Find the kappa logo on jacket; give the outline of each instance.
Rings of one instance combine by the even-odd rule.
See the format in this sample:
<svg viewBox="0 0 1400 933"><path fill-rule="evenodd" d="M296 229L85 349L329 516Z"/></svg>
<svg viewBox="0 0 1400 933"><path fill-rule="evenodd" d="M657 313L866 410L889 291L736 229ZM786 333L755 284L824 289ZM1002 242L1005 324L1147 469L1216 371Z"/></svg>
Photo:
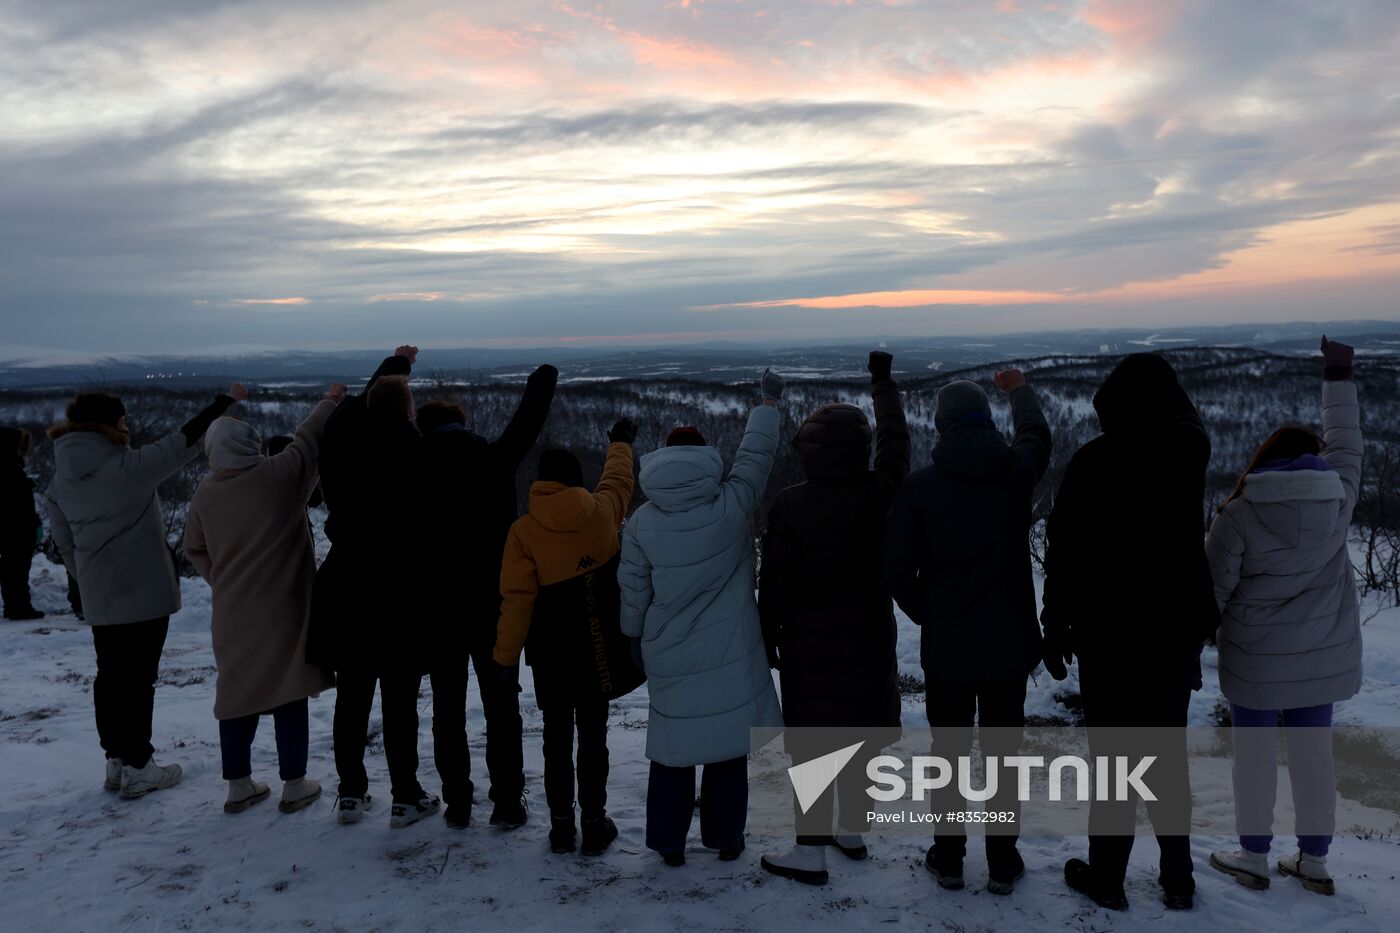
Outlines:
<svg viewBox="0 0 1400 933"><path fill-rule="evenodd" d="M589 555L584 555L579 561L575 570L582 571L587 570L597 565L597 561Z"/></svg>

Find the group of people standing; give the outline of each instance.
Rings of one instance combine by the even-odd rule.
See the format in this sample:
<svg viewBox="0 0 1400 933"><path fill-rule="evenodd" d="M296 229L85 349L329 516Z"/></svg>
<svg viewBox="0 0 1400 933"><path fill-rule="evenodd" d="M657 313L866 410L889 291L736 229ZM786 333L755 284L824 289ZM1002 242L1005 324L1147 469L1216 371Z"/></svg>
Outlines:
<svg viewBox="0 0 1400 933"><path fill-rule="evenodd" d="M434 751L448 826L470 825L474 798L465 716L469 667L477 673L485 720L491 825L510 830L527 822L519 701L521 653L531 667L544 725L545 784L553 852L602 853L618 834L606 811L608 701L648 681L646 843L670 866L682 866L699 785L700 841L731 861L745 850L750 729L786 725L899 730L896 604L920 627L927 716L939 755L968 755L974 723L999 729L987 755L1015 754L1029 676L1041 663L1058 680L1076 657L1087 725L1184 727L1205 641L1219 641L1222 688L1232 707L1241 850L1217 853L1211 864L1253 887L1267 887L1272 807L1272 729L1278 724L1314 727L1290 763L1298 812L1313 827L1279 869L1326 894L1332 806L1330 709L1360 688L1359 605L1346 553L1346 530L1356 503L1362 445L1350 347L1324 340L1323 434L1291 425L1266 440L1204 539L1201 516L1210 443L1200 416L1165 358L1145 353L1124 358L1093 398L1103 432L1073 455L1048 520L1043 609L1038 612L1029 544L1034 491L1051 462L1052 434L1033 389L1017 369L995 374L1011 408L1011 440L997 428L988 396L976 382L951 382L938 392L931 463L913 472L910 437L889 353L869 355L875 427L856 405L823 405L802 422L793 440L806 480L779 493L755 554L756 521L779 443L783 380L769 371L731 464L693 427L679 427L634 467L635 425L623 417L609 433L601 479L590 489L573 454L552 448L539 457L526 516L515 515L515 478L546 423L559 373L548 365L533 372L509 425L494 442L469 431L462 407L437 401L416 408L408 379L418 350L400 346L357 395L337 384L274 453L250 424L227 414L248 392L237 383L173 435L133 450L121 400L105 393L78 394L54 429L55 478L46 492L52 537L83 595L98 658L93 693L109 788L130 799L178 783L181 769L152 759L151 719L158 660L181 591L155 487L204 450L210 467L188 508L184 551L212 588L216 697L228 812L241 812L272 793L252 776L250 749L261 715L274 716L284 812L302 809L322 794L307 772L308 699L333 686L338 820L356 823L372 805L364 760L376 684L391 785L390 825L406 826L442 808L418 780L418 695L425 675L432 681ZM831 829L761 859L766 870L801 882L825 884L829 848L855 860L867 857L863 769L848 768L815 809ZM1103 906L1122 909L1136 802L1094 802L1087 859L1066 863L1065 882ZM1195 885L1187 836L1160 834L1160 882L1167 907L1190 908ZM966 838L958 824L940 824L925 863L942 888L962 888ZM987 835L988 891L1009 895L1025 868L1013 831ZM319 482L331 551L318 569L305 508ZM1168 779L1188 789L1184 751ZM964 809L963 801L934 798L934 810ZM635 483L647 499L628 518Z"/></svg>

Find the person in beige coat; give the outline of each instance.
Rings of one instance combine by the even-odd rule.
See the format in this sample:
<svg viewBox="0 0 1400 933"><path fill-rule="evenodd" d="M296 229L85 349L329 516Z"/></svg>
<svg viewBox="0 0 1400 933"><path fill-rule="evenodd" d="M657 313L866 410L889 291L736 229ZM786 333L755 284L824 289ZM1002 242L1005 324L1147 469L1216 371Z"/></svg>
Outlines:
<svg viewBox="0 0 1400 933"><path fill-rule="evenodd" d="M238 813L271 794L268 786L251 778L251 746L261 714L274 716L281 779L285 782L280 808L286 814L306 807L322 794L319 783L305 779L308 749L308 699L333 685L329 673L305 662L315 556L305 512L307 498L317 482L318 453L325 425L346 390L337 383L298 428L293 442L275 456L263 456L261 437L248 423L229 417L216 419L204 439L211 470L199 486L190 505L185 536L186 554L212 589L212 635L217 674L214 714L219 723L224 778L230 783L225 812Z"/></svg>

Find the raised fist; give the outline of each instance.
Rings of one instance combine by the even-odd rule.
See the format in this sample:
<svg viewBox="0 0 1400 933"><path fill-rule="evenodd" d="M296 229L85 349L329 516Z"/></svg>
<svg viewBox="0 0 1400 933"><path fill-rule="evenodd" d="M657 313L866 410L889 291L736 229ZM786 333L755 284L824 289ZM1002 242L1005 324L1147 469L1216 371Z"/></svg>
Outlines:
<svg viewBox="0 0 1400 933"><path fill-rule="evenodd" d="M609 441L615 443L633 444L638 432L638 426L626 417L618 420L607 434Z"/></svg>
<svg viewBox="0 0 1400 933"><path fill-rule="evenodd" d="M325 397L328 399L338 403L343 399L347 391L347 385L339 383L331 383Z"/></svg>
<svg viewBox="0 0 1400 933"><path fill-rule="evenodd" d="M1015 389L1026 384L1024 374L1018 369L1009 369L996 372L994 376L995 383L1000 390L1008 394Z"/></svg>
<svg viewBox="0 0 1400 933"><path fill-rule="evenodd" d="M1354 349L1350 345L1335 341L1330 341L1323 335L1321 342L1321 349L1324 360L1324 366L1328 368L1338 367L1345 368L1352 367L1354 360Z"/></svg>
<svg viewBox="0 0 1400 933"><path fill-rule="evenodd" d="M558 369L554 366L550 364L541 364L528 378L528 382L533 383L546 383L550 385L557 384L559 373Z"/></svg>
<svg viewBox="0 0 1400 933"><path fill-rule="evenodd" d="M245 401L248 397L249 393L246 387L241 383L235 382L228 391L227 395L232 398L237 402Z"/></svg>
<svg viewBox="0 0 1400 933"><path fill-rule="evenodd" d="M418 351L417 346L407 345L401 345L394 350L394 355L405 358L411 365L415 364Z"/></svg>
<svg viewBox="0 0 1400 933"><path fill-rule="evenodd" d="M769 369L765 369L761 377L760 384L762 396L765 401L777 401L781 400L785 387L785 382L780 376Z"/></svg>
<svg viewBox="0 0 1400 933"><path fill-rule="evenodd" d="M868 368L873 380L877 382L890 379L893 356L887 352L876 350L869 354Z"/></svg>

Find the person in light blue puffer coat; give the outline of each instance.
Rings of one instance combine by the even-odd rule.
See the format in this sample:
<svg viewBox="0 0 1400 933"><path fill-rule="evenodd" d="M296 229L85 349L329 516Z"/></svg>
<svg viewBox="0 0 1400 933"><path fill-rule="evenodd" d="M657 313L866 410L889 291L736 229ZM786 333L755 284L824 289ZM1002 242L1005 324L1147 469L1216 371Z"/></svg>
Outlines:
<svg viewBox="0 0 1400 933"><path fill-rule="evenodd" d="M730 861L742 851L747 809L747 760L751 727L782 727L782 714L768 663L756 604L752 518L762 499L778 443L782 379L766 370L761 383L765 404L752 412L728 477L720 454L692 427L673 431L665 448L642 457L639 482L649 501L638 509L625 528L619 573L622 631L639 642L651 697L646 755L652 761L647 801L647 844L672 865L683 865L685 841L694 809L696 767L703 765L701 817L702 842Z"/></svg>

